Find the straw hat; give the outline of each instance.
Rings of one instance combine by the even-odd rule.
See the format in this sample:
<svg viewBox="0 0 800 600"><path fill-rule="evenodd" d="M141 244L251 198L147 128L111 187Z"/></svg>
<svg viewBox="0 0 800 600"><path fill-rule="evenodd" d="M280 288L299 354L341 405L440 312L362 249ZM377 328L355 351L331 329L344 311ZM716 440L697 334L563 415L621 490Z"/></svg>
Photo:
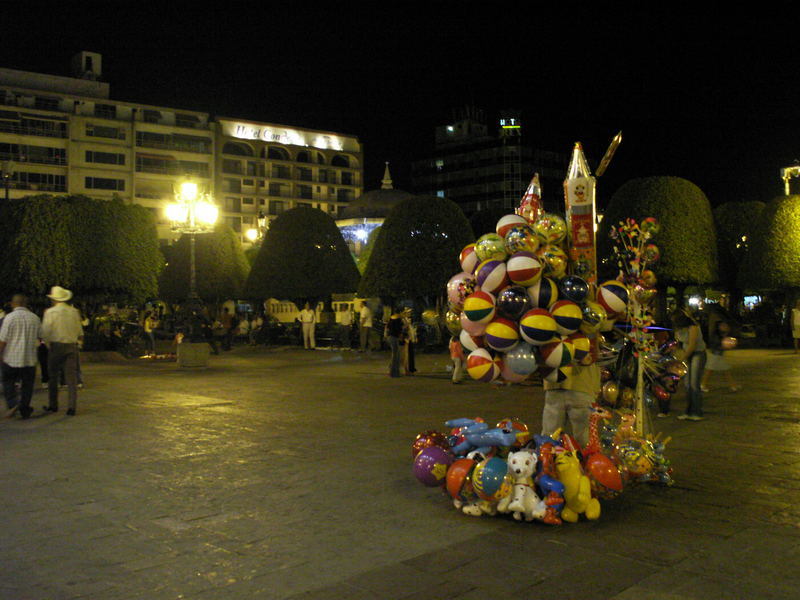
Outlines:
<svg viewBox="0 0 800 600"><path fill-rule="evenodd" d="M66 289L59 286L52 286L50 293L46 296L54 301L61 302L65 302L71 299L73 295L71 291Z"/></svg>

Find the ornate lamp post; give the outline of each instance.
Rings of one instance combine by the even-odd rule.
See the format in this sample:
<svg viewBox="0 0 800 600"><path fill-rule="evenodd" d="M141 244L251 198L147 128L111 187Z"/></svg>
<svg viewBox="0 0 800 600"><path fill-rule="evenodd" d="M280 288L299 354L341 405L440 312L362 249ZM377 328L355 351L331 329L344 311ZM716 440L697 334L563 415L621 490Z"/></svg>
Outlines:
<svg viewBox="0 0 800 600"><path fill-rule="evenodd" d="M10 160L0 162L0 174L2 177L3 183L5 190L5 200L9 201L9 188L15 172L16 164L11 160Z"/></svg>
<svg viewBox="0 0 800 600"><path fill-rule="evenodd" d="M257 228L248 229L245 235L250 242L254 244L262 240L268 227L268 221L263 211L259 211L257 219Z"/></svg>
<svg viewBox="0 0 800 600"><path fill-rule="evenodd" d="M200 301L196 288L195 243L195 234L208 232L212 230L218 216L218 209L209 193L200 193L198 184L188 179L183 181L175 192L175 203L169 204L166 208L166 214L172 225L172 230L184 234L189 234L190 254L190 286L187 304L191 307L200 305Z"/></svg>

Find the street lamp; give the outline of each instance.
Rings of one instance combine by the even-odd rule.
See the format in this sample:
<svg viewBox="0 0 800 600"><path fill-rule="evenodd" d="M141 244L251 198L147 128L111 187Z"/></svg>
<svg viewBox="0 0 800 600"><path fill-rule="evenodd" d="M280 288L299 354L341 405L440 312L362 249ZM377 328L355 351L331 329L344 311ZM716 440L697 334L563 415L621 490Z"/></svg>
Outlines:
<svg viewBox="0 0 800 600"><path fill-rule="evenodd" d="M185 179L175 192L175 202L166 206L166 216L171 222L171 230L184 234L189 234L190 254L190 287L187 302L190 306L198 306L200 302L196 291L195 236L199 233L205 233L211 231L218 216L218 208L213 202L211 195L207 193L201 193L197 184L189 179Z"/></svg>
<svg viewBox="0 0 800 600"><path fill-rule="evenodd" d="M251 228L247 230L245 234L247 238L251 243L255 243L263 238L268 227L268 221L266 216L263 211L259 211L257 219L257 228Z"/></svg>
<svg viewBox="0 0 800 600"><path fill-rule="evenodd" d="M15 173L15 169L16 165L12 160L9 160L0 162L0 175L2 176L3 182L5 189L5 200L8 201L9 199L9 189L11 180Z"/></svg>

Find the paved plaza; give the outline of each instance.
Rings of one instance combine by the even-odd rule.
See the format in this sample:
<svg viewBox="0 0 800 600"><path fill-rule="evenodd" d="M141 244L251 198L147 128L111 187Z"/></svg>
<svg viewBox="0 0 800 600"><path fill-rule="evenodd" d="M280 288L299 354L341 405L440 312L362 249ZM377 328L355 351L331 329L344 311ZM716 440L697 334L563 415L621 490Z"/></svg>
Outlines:
<svg viewBox="0 0 800 600"><path fill-rule="evenodd" d="M446 418L483 416L489 422L516 415L535 429L540 426L543 394L539 387L449 383L446 353L420 355L416 377L388 378L385 354L240 347L213 358L207 371L179 371L174 364L142 361L83 363L86 387L80 394L76 418L61 413L42 416L47 392L37 389L33 419L0 421L0 482L4 500L0 518L0 600L316 599L445 599L532 598L641 600L798 598L800 575L800 357L787 350L736 350L729 355L744 389L736 394L723 389L706 394L707 420L695 423L672 419L656 420L657 428L673 438L667 447L677 485L669 489L645 486L629 488L619 499L604 504L600 521L551 527L504 518L472 518L457 513L440 491L421 486L411 475L411 441L421 430L442 429Z"/></svg>

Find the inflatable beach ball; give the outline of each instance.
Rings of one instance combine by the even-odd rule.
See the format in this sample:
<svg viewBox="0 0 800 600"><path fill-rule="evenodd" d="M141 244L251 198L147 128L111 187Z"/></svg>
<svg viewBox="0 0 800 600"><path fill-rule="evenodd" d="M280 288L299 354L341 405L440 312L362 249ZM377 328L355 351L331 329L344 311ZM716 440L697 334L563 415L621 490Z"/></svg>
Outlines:
<svg viewBox="0 0 800 600"><path fill-rule="evenodd" d="M538 282L542 275L542 265L533 253L527 252L519 252L509 258L506 265L506 270L508 278L513 282L519 285L526 286L530 286Z"/></svg>
<svg viewBox="0 0 800 600"><path fill-rule="evenodd" d="M577 331L580 327L583 318L582 311L579 305L569 300L559 300L550 307L550 312L556 323L558 333L562 335L569 335Z"/></svg>
<svg viewBox="0 0 800 600"><path fill-rule="evenodd" d="M485 343L483 337L484 336L474 336L465 330L462 329L459 335L459 340L461 344L467 351L471 352L480 348L484 347Z"/></svg>
<svg viewBox="0 0 800 600"><path fill-rule="evenodd" d="M531 226L527 225L518 225L509 229L505 236L505 246L509 256L519 252L530 252L534 253L538 250L540 243L540 239Z"/></svg>
<svg viewBox="0 0 800 600"><path fill-rule="evenodd" d="M463 315L470 321L478 323L487 323L492 320L495 314L495 299L492 294L482 290L480 290L466 297L464 301Z"/></svg>
<svg viewBox="0 0 800 600"><path fill-rule="evenodd" d="M544 267L544 273L557 279L564 277L568 264L568 258L565 252L559 247L555 245L548 245L538 250L537 255Z"/></svg>
<svg viewBox="0 0 800 600"><path fill-rule="evenodd" d="M527 288L527 292L533 307L538 308L548 309L558 300L558 292L556 283L551 279L543 276L537 283Z"/></svg>
<svg viewBox="0 0 800 600"><path fill-rule="evenodd" d="M520 322L519 330L523 339L531 344L540 345L550 342L556 337L557 331L556 322L548 311L544 309L533 309L524 314Z"/></svg>
<svg viewBox="0 0 800 600"><path fill-rule="evenodd" d="M591 352L591 340L585 335L579 332L568 336L567 340L573 347L574 358L575 362L579 363Z"/></svg>
<svg viewBox="0 0 800 600"><path fill-rule="evenodd" d="M475 242L475 251L480 261L495 260L504 261L507 257L504 239L495 233L490 233L482 236Z"/></svg>
<svg viewBox="0 0 800 600"><path fill-rule="evenodd" d="M567 380L571 376L572 370L572 366L564 366L566 367L559 368L541 367L540 373L544 381L547 381L553 383L561 383Z"/></svg>
<svg viewBox="0 0 800 600"><path fill-rule="evenodd" d="M509 285L509 281L505 262L498 260L488 260L477 265L475 273L478 286L484 291L494 294Z"/></svg>
<svg viewBox="0 0 800 600"><path fill-rule="evenodd" d="M545 344L540 347L540 355L545 365L551 368L561 368L570 364L573 359L573 349L571 344L564 340L556 340Z"/></svg>
<svg viewBox="0 0 800 600"><path fill-rule="evenodd" d="M461 252L459 256L459 261L463 271L469 274L472 274L480 261L475 251L475 244L473 243L466 246Z"/></svg>
<svg viewBox="0 0 800 600"><path fill-rule="evenodd" d="M449 466L453 463L454 459L453 455L439 447L435 446L431 446L422 450L415 458L413 468L413 472L418 481L424 485L430 487L434 487L444 485L446 481L446 477Z"/></svg>
<svg viewBox="0 0 800 600"><path fill-rule="evenodd" d="M518 328L516 323L506 318L498 317L489 323L485 329L484 338L486 344L491 348L501 352L509 350L516 346L519 340Z"/></svg>
<svg viewBox="0 0 800 600"><path fill-rule="evenodd" d="M527 220L523 217L516 214L509 214L502 217L496 224L496 234L505 239L506 235L513 227L521 225L527 225Z"/></svg>
<svg viewBox="0 0 800 600"><path fill-rule="evenodd" d="M624 284L616 280L609 280L600 285L597 292L597 302L604 308L605 308L609 318L613 318L615 316L626 312L628 300L628 289Z"/></svg>
<svg viewBox="0 0 800 600"><path fill-rule="evenodd" d="M493 357L486 349L480 348L470 353L467 359L467 371L472 378L486 383L491 382L499 376L501 371L500 360Z"/></svg>

